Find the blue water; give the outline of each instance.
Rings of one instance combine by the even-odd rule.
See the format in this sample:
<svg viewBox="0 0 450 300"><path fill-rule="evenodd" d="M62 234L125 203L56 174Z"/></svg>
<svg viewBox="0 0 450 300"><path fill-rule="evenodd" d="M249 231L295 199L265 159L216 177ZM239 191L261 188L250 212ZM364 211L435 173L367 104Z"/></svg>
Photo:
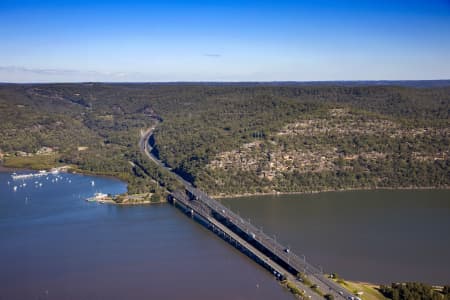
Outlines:
<svg viewBox="0 0 450 300"><path fill-rule="evenodd" d="M246 257L199 225L195 223L170 205L157 205L124 207L88 202L83 200L97 192L116 194L126 191L125 184L114 179L70 174L61 174L58 182L50 182L54 177L25 180L26 186L13 191L13 185L18 186L23 181L13 182L9 174L0 172L0 299L292 299L291 295L279 286L273 277ZM42 187L36 186L35 181L42 183Z"/></svg>

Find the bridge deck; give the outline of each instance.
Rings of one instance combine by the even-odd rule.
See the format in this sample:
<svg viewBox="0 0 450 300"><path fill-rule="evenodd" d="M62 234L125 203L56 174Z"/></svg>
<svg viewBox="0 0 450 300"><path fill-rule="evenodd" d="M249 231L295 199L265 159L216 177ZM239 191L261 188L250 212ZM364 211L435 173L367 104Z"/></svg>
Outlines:
<svg viewBox="0 0 450 300"><path fill-rule="evenodd" d="M253 239L265 248L266 251L272 259L283 265L285 269L295 276L299 272L303 272L307 275L309 280L321 287L324 292L332 294L337 298L343 298L353 296L333 281L325 277L319 269L307 262L305 258L302 259L290 250L286 252L288 248L269 236L256 226L245 220L231 210L226 207L219 202L213 199L203 192L189 184L185 189L200 201L204 203L214 212L225 218L227 222L228 222L247 234L254 234Z"/></svg>
<svg viewBox="0 0 450 300"><path fill-rule="evenodd" d="M279 279L283 279L286 274L288 276L285 278L294 283L299 288L305 292L305 296L311 299L318 300L323 299L319 295L314 293L306 286L302 283L296 280L295 276L290 275L287 270L278 264L270 257L266 255L256 248L250 243L211 216L211 210L202 203L197 200L190 200L179 192L177 193L173 193L172 196L187 214L197 218L200 217L201 223L203 223L212 231L261 265L267 269Z"/></svg>
<svg viewBox="0 0 450 300"><path fill-rule="evenodd" d="M185 194L177 192L171 193L174 198L179 197L185 207L187 207L200 216L207 222L250 251L257 257L264 261L268 260L268 266L270 266L275 270L281 270L289 272L290 279L293 279L297 272L304 272L313 284L317 284L324 293L328 293L333 295L335 299L340 299L353 298L353 295L331 280L325 277L319 269L306 261L305 257L301 258L291 251L286 251L287 248L277 241L269 236L252 224L243 219L235 213L197 188L174 172L166 165L151 154L151 147L148 141L155 127L153 127L142 135L139 145L142 151L152 160L161 167L171 172L175 178L183 184L186 190L194 199L193 201L187 198ZM299 287L303 286L297 282L296 283ZM318 294L312 294L315 298Z"/></svg>

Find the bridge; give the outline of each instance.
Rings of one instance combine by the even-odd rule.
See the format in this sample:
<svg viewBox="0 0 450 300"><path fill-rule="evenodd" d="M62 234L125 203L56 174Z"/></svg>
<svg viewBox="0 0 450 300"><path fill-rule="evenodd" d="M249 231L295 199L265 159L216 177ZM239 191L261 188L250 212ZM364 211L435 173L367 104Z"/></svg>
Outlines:
<svg viewBox="0 0 450 300"><path fill-rule="evenodd" d="M148 141L156 127L152 127L141 135L139 146L146 156L163 168L171 172L176 179L183 184L185 190L178 190L171 193L169 197L169 202L178 207L188 215L226 241L269 271L279 280L287 279L305 292L306 296L313 299L323 299L321 297L297 278L297 274L302 273L324 294L331 294L336 299L354 299L353 295L323 274L321 270L306 261L305 256L300 257L290 249L266 234L261 230L200 190L174 172L166 165L151 153L152 148Z"/></svg>

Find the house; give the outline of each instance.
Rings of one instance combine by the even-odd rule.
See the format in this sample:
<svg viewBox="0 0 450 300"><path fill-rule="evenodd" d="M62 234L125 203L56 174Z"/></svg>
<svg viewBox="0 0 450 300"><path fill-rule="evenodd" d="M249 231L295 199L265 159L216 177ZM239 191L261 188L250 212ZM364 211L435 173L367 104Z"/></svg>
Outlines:
<svg viewBox="0 0 450 300"><path fill-rule="evenodd" d="M50 147L43 146L45 147L41 147L36 153L38 155L44 155L53 153L54 150Z"/></svg>

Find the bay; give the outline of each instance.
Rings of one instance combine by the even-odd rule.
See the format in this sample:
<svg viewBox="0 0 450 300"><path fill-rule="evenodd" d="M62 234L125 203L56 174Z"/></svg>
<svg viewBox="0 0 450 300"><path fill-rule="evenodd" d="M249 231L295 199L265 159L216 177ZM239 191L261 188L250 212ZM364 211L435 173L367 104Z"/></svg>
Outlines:
<svg viewBox="0 0 450 300"><path fill-rule="evenodd" d="M58 177L51 175L48 180L43 177L13 182L9 173L0 173L0 299L292 299L291 294L282 288L270 274L239 252L170 205L118 206L88 202L83 200L97 192L116 194L126 191L125 184L115 179L71 174L60 174L57 182L51 182ZM14 193L14 186L18 187Z"/></svg>

